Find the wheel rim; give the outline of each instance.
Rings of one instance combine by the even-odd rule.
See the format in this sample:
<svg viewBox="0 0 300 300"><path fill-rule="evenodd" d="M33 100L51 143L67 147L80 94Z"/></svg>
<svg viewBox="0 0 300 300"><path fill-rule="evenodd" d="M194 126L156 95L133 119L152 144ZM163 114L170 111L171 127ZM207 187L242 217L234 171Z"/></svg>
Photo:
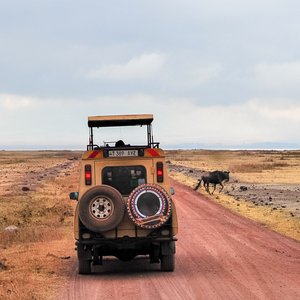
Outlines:
<svg viewBox="0 0 300 300"><path fill-rule="evenodd" d="M109 218L113 213L114 207L113 203L110 199L103 197L95 197L90 203L90 212L93 217L98 220L103 220Z"/></svg>

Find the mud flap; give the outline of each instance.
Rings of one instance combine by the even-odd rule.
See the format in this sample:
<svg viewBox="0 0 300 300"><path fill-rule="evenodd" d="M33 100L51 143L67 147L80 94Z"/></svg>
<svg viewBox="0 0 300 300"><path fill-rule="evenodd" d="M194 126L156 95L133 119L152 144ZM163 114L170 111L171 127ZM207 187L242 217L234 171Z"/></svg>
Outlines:
<svg viewBox="0 0 300 300"><path fill-rule="evenodd" d="M159 262L160 252L160 244L159 242L156 242L152 243L152 250L150 254L150 263L157 263Z"/></svg>

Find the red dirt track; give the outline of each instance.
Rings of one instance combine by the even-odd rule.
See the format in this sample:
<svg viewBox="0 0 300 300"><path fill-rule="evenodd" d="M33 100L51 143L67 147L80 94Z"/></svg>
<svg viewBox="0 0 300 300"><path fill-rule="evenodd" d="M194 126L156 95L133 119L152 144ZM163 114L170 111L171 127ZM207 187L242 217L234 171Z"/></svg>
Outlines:
<svg viewBox="0 0 300 300"><path fill-rule="evenodd" d="M92 275L85 276L77 274L77 263L74 258L74 271L64 299L150 299L300 299L300 243L273 232L254 222L234 214L196 192L185 186L173 181L172 183L176 192L174 199L176 203L179 225L176 259L176 268L174 273L164 273L159 271L159 264L150 265L148 259L138 258L130 262L122 262L112 258L104 260L103 266L95 267Z"/></svg>

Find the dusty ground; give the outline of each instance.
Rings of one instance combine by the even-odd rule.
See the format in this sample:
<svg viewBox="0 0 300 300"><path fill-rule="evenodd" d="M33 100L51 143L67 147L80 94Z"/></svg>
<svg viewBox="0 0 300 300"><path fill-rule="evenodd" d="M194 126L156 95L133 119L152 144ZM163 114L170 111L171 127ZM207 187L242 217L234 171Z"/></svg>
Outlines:
<svg viewBox="0 0 300 300"><path fill-rule="evenodd" d="M260 224L235 214L206 197L188 187L172 181L176 193L174 200L176 204L179 222L179 229L176 258L176 268L174 273L164 273L159 271L159 264L150 264L148 259L141 257L129 262L122 262L112 258L105 259L103 266L94 267L92 275L78 275L76 269L76 259L73 263L73 273L70 279L70 283L62 293L62 299L87 299L91 300L110 299L200 299L300 299L299 285L300 279L300 243L269 230Z"/></svg>
<svg viewBox="0 0 300 300"><path fill-rule="evenodd" d="M74 244L72 232L73 207L71 202L68 198L68 193L73 190L77 184L79 157L78 153L66 152L11 152L1 151L0 156L0 282L0 299L57 299L55 294L58 286L63 284L70 269L70 258L73 254ZM17 230L12 232L4 229L10 226L16 226Z"/></svg>
<svg viewBox="0 0 300 300"><path fill-rule="evenodd" d="M221 192L233 197L236 201L243 199L254 204L256 206L271 206L273 210L284 210L289 211L291 216L300 217L300 185L292 184L287 185L285 184L273 184L261 183L253 184L245 182L241 182L232 176L231 179L228 183L225 183L223 191ZM195 169L169 164L169 168L170 172L182 173L191 178L195 181L195 187L198 180L205 173L196 169ZM215 191L216 195L221 188L220 184ZM211 186L210 191L213 192L213 186Z"/></svg>
<svg viewBox="0 0 300 300"><path fill-rule="evenodd" d="M126 299L135 297L169 299L220 299L226 297L232 299L246 298L251 299L299 299L299 244L264 228L266 226L300 240L299 203L300 152L235 152L213 151L176 151L168 152L170 175L187 186L180 185L175 182L180 228L177 250L177 268L174 274L159 273L159 265L148 265L142 258L126 264L113 259L108 261L102 268L94 270L98 273L90 278L77 275L77 264L72 229L74 203L68 199L69 192L76 191L78 179L79 153L67 152L11 152L1 151L0 159L0 299L98 299L104 289L108 299ZM231 170L231 180L225 187L224 192L210 196L202 189L198 192L193 192L188 186L193 187L202 172L216 169ZM240 217L236 213L241 214L260 222L255 223ZM9 232L4 229L11 225L17 226L17 231ZM233 210L234 214L215 203L215 201ZM240 186L247 186L247 191L240 191ZM93 287L94 295L87 294ZM67 295L63 294L67 288Z"/></svg>
<svg viewBox="0 0 300 300"><path fill-rule="evenodd" d="M265 224L270 228L294 238L300 241L300 151L217 151L191 150L187 151L168 151L169 170L172 177L181 182L191 187L196 186L198 180L204 172L215 170L230 170L230 180L227 184L220 195L218 191L221 187L219 186L211 198L223 205L228 207L238 213ZM207 194L203 187L198 190L202 193Z"/></svg>

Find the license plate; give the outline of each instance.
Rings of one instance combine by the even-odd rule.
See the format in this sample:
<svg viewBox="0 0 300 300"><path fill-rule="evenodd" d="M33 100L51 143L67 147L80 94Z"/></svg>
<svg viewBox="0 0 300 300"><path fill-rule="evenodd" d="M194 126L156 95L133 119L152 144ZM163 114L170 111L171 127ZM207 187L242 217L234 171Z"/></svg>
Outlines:
<svg viewBox="0 0 300 300"><path fill-rule="evenodd" d="M138 150L109 150L108 152L108 156L111 157L134 157L138 156Z"/></svg>

